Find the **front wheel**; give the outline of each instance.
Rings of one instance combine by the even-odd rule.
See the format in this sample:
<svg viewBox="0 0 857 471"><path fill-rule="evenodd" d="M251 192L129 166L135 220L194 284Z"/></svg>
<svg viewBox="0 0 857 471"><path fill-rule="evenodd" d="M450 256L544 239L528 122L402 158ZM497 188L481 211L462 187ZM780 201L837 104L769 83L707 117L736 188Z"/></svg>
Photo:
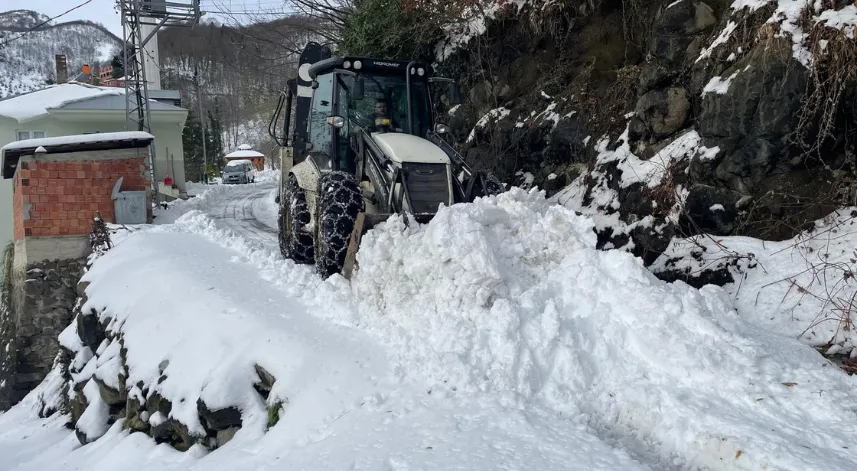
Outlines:
<svg viewBox="0 0 857 471"><path fill-rule="evenodd" d="M290 175L286 183L280 206L278 220L279 231L278 235L280 251L283 256L299 264L312 264L314 259L314 250L312 233L307 228L310 223L311 215L307 203L304 189L299 186L295 175Z"/></svg>
<svg viewBox="0 0 857 471"><path fill-rule="evenodd" d="M350 238L355 225L356 218L362 207L362 195L357 181L354 175L345 172L334 171L324 173L319 180L319 188L316 207L316 222L315 259L317 271L322 277L326 278L336 273L340 273L344 265Z"/></svg>

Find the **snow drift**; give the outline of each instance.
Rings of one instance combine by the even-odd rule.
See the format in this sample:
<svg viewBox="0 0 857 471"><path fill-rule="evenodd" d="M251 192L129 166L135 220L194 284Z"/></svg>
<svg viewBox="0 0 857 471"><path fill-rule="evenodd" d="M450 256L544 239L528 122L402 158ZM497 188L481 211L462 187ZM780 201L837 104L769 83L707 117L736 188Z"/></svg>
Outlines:
<svg viewBox="0 0 857 471"><path fill-rule="evenodd" d="M737 315L725 290L710 285L699 291L681 282L669 284L657 279L636 258L622 251L596 251L592 220L557 205L546 204L541 194L516 190L472 204L443 208L429 225L408 228L399 217L365 235L358 257L360 267L352 286L361 307L361 324L393 346L397 365L410 375L428 378L435 388L461 392L513 394L520 403L539 404L569 417L587 416L588 423L609 435L619 435L631 449L653 447L677 463L711 469L847 469L857 465L857 455L847 444L857 433L853 411L855 382L808 347L749 325Z"/></svg>

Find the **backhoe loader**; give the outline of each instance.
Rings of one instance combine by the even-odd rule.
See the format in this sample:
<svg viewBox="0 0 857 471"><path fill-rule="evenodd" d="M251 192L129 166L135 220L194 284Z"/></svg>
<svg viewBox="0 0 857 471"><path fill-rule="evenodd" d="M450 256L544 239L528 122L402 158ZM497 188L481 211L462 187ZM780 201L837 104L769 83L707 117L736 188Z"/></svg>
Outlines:
<svg viewBox="0 0 857 471"><path fill-rule="evenodd" d="M325 278L339 272L348 279L356 267L356 255L362 236L374 226L395 214L408 214L419 223L429 222L440 206L472 201L477 197L498 194L504 190L502 183L490 174L474 171L443 137L448 131L447 124L435 121L433 92L444 93L451 105L460 103L460 90L453 80L434 76L431 66L422 63L360 57L332 57L330 49L312 41L305 48L300 58L297 78L289 79L267 129L280 147L281 179L278 199L279 247L284 257L301 264L315 264L318 273Z"/></svg>

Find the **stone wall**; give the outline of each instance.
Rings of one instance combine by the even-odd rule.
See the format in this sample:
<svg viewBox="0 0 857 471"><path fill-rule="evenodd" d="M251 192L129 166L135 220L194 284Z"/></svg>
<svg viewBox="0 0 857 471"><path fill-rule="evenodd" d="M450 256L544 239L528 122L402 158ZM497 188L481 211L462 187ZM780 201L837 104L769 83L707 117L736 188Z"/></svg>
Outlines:
<svg viewBox="0 0 857 471"><path fill-rule="evenodd" d="M13 245L9 244L3 252L2 269L2 284L0 284L0 410L7 410L11 405L11 394L16 356L15 341L15 318L11 309L11 280L13 249Z"/></svg>
<svg viewBox="0 0 857 471"><path fill-rule="evenodd" d="M126 380L129 376L127 363L128 351L121 331L110 329L110 307L100 311L93 309L85 310L87 282L81 282L76 289L80 297L75 304L73 325L74 335L63 334L63 343L55 367L63 379L61 404L57 410L50 402L43 402L39 413L43 418L58 412L69 413L68 428L73 428L82 446L96 441L115 423L121 420L123 429L135 433L144 433L158 443L165 443L180 451L186 451L196 445L211 451L229 442L244 424L242 412L234 407L210 408L199 398L196 403L199 421L205 434L192 433L186 424L170 415L173 404L159 392L158 386L165 378L169 360L164 360L159 366L161 376L156 383L147 384L142 381L132 384ZM260 365L255 365L257 380L253 388L262 401L267 401L276 379ZM267 407L267 429L277 424L284 401L277 401ZM118 361L118 368L99 368L94 365L107 365ZM85 412L88 420L80 420Z"/></svg>
<svg viewBox="0 0 857 471"><path fill-rule="evenodd" d="M11 270L11 311L4 319L4 332L7 337L10 331L14 342L7 343L12 347L7 355L5 364L7 385L5 391L5 401L0 402L0 410L7 409L21 400L47 376L59 351L58 336L73 318L73 309L77 297L76 286L81 276L85 258L74 259L32 262L16 266ZM21 260L16 253L16 260Z"/></svg>

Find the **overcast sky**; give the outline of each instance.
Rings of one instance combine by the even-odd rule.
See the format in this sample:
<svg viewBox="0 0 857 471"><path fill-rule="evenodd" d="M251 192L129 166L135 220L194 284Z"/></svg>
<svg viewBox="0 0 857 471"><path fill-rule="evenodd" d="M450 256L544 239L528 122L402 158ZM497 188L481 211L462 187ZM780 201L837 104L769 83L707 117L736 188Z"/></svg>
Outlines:
<svg viewBox="0 0 857 471"><path fill-rule="evenodd" d="M235 21L223 15L218 15L216 11L227 11L234 12L233 18L239 19L252 16L253 12L279 10L285 2L281 0L202 0L202 9L210 12L204 18L215 18L224 23L231 24ZM59 22L84 19L100 23L118 36L122 36L122 29L119 15L115 10L116 0L93 0L89 3L55 20ZM23 9L34 10L50 17L54 17L86 0L0 0L0 11ZM177 0L189 3L191 0Z"/></svg>

